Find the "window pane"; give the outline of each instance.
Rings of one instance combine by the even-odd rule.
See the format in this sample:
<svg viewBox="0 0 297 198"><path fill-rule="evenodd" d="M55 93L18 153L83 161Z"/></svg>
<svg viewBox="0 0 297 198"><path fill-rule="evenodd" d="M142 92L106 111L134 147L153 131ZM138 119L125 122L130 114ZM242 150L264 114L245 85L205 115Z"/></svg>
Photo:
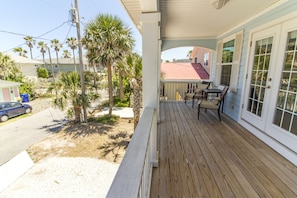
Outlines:
<svg viewBox="0 0 297 198"><path fill-rule="evenodd" d="M286 72L283 72L283 75L281 81L280 89L287 90L288 86L290 73Z"/></svg>
<svg viewBox="0 0 297 198"><path fill-rule="evenodd" d="M280 126L282 118L282 111L276 109L274 117L274 122L273 123L278 126Z"/></svg>
<svg viewBox="0 0 297 198"><path fill-rule="evenodd" d="M297 30L293 31L288 34L287 51L294 50L296 46L297 32Z"/></svg>
<svg viewBox="0 0 297 198"><path fill-rule="evenodd" d="M286 92L280 91L279 90L277 105L277 107L283 109L284 107L286 95Z"/></svg>
<svg viewBox="0 0 297 198"><path fill-rule="evenodd" d="M297 71L297 50L295 53L295 58L294 59L292 71ZM297 45L296 44L296 46L297 46Z"/></svg>
<svg viewBox="0 0 297 198"><path fill-rule="evenodd" d="M287 110L291 112L293 112L294 109L295 99L296 94L294 93L288 93L287 98L286 105L285 103L286 107L286 111Z"/></svg>
<svg viewBox="0 0 297 198"><path fill-rule="evenodd" d="M292 114L285 112L284 111L284 116L282 122L283 120L282 126L281 127L286 130L289 131L290 124L291 122L291 118Z"/></svg>
<svg viewBox="0 0 297 198"><path fill-rule="evenodd" d="M233 61L234 45L234 41L236 40L232 40L223 44L222 62L223 63L232 63Z"/></svg>
<svg viewBox="0 0 297 198"><path fill-rule="evenodd" d="M293 92L297 92L297 73L292 73L289 87L289 90Z"/></svg>
<svg viewBox="0 0 297 198"><path fill-rule="evenodd" d="M293 134L297 135L297 115L295 115L293 119L292 128L291 126L291 131Z"/></svg>
<svg viewBox="0 0 297 198"><path fill-rule="evenodd" d="M258 70L259 60L259 56L255 56L254 61L253 70Z"/></svg>
<svg viewBox="0 0 297 198"><path fill-rule="evenodd" d="M291 69L293 58L294 53L292 52L287 52L285 56L285 60L284 71L290 71Z"/></svg>
<svg viewBox="0 0 297 198"><path fill-rule="evenodd" d="M231 73L232 65L222 65L221 76L221 80L220 84L223 85L229 86L230 82Z"/></svg>

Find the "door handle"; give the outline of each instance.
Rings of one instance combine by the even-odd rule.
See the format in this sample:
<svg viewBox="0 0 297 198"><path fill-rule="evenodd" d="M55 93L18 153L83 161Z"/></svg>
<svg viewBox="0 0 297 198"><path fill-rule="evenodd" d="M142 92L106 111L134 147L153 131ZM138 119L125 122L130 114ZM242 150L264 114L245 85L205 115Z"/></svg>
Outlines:
<svg viewBox="0 0 297 198"><path fill-rule="evenodd" d="M269 85L264 88L270 89L271 87Z"/></svg>

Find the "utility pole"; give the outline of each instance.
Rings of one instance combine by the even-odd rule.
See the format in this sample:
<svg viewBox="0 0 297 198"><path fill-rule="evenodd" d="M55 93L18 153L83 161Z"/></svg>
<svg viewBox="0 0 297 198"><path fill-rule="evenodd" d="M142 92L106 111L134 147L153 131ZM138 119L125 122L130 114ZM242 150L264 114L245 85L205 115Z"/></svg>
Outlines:
<svg viewBox="0 0 297 198"><path fill-rule="evenodd" d="M75 19L74 20L76 24L77 30L77 35L78 45L79 55L80 71L81 85L82 97L83 117L82 122L87 122L87 116L86 105L84 99L86 98L85 95L85 90L84 75L84 71L82 55L82 46L81 42L80 27L80 21L78 5L78 0L75 0L75 10L74 14Z"/></svg>

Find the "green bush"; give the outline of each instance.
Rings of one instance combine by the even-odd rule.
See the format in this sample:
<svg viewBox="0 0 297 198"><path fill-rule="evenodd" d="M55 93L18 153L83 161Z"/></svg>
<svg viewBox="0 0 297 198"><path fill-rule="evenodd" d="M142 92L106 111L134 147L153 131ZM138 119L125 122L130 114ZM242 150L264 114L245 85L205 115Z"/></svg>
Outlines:
<svg viewBox="0 0 297 198"><path fill-rule="evenodd" d="M49 74L47 69L39 67L37 69L38 77L41 78L49 78Z"/></svg>
<svg viewBox="0 0 297 198"><path fill-rule="evenodd" d="M32 99L34 98L34 95L33 84L29 82L22 82L22 83L19 88L20 94L28 94L31 100Z"/></svg>
<svg viewBox="0 0 297 198"><path fill-rule="evenodd" d="M118 123L118 121L120 117L115 115L110 115L112 116L106 115L102 115L104 116L96 117L98 118L92 117L88 118L88 122L94 122L92 121L98 122L102 124L115 124L117 121Z"/></svg>

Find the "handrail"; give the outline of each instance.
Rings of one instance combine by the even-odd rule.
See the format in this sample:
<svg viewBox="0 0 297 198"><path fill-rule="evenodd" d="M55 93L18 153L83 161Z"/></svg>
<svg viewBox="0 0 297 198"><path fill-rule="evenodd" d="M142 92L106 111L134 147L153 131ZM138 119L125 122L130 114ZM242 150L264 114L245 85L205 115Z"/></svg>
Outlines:
<svg viewBox="0 0 297 198"><path fill-rule="evenodd" d="M153 153L154 142L152 141L153 135L155 129L154 124L156 124L156 116L155 109L151 108L145 108L131 140L127 149L124 157L122 161L111 186L107 195L107 198L128 198L145 197L149 197L152 171L153 164Z"/></svg>

